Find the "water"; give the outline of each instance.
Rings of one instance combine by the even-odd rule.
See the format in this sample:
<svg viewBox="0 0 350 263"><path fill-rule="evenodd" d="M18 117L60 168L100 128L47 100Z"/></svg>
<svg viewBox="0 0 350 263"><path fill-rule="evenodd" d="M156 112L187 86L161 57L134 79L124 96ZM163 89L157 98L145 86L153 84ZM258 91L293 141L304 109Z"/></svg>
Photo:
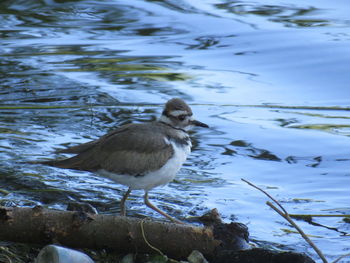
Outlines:
<svg viewBox="0 0 350 263"><path fill-rule="evenodd" d="M64 210L69 201L89 202L102 213L118 213L118 201L126 188L88 173L68 171L37 165L24 165L23 161L62 157L52 151L73 144L94 139L115 127L132 121L141 122L154 120L161 112L161 107L166 100L173 97L181 97L191 104L197 119L210 125L211 129L198 129L193 132L193 152L174 182L163 188L154 189L150 196L156 204L177 218L201 214L208 209L217 207L225 220L234 218L248 225L252 237L258 244L308 253L317 259L315 254L284 220L265 205L266 197L240 180L245 178L266 190L280 201L290 213L311 214L349 214L350 159L349 155L350 143L349 86L350 50L349 7L347 1L287 1L283 2L215 1L57 1L18 1L0 2L0 74L1 78L0 101L0 151L1 161L0 192L2 205L31 206L37 204ZM297 221L330 260L349 251L349 225L340 218L315 218L316 225ZM159 216L143 206L140 191L134 191L128 204L129 215Z"/></svg>

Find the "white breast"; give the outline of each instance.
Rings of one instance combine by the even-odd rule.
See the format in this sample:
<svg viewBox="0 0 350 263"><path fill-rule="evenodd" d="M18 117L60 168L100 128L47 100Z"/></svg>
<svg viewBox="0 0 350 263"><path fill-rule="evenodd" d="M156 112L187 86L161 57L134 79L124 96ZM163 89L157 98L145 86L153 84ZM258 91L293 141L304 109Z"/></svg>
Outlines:
<svg viewBox="0 0 350 263"><path fill-rule="evenodd" d="M175 178L176 174L179 170L185 161L191 150L191 142L187 145L179 145L172 141L168 141L172 146L174 150L173 156L158 170L150 172L145 175L136 177L134 176L128 175L114 174L105 170L100 170L99 174L112 180L116 182L127 186L133 189L140 189L149 190L153 188L158 186L167 184Z"/></svg>

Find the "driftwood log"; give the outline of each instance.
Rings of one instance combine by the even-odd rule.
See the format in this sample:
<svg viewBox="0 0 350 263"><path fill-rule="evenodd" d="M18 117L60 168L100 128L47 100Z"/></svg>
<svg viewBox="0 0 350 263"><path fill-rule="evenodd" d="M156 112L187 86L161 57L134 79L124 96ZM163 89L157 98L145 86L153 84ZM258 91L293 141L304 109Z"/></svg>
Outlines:
<svg viewBox="0 0 350 263"><path fill-rule="evenodd" d="M238 250L247 247L247 229L238 223L222 224L220 219L206 227L201 227L189 225L183 225L126 217L90 214L84 212L49 210L41 207L27 208L18 208L0 207L0 240L5 241L40 244L44 245L54 243L73 248L108 249L123 253L156 253L155 248L171 258L179 259L186 258L194 249L201 252L208 258L212 258L219 250Z"/></svg>

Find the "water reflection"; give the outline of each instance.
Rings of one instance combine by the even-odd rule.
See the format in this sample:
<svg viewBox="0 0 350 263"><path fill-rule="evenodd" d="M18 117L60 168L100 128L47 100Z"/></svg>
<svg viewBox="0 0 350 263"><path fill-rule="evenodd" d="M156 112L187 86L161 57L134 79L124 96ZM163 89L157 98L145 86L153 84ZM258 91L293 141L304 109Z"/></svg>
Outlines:
<svg viewBox="0 0 350 263"><path fill-rule="evenodd" d="M52 64L58 65L59 64L63 64L63 68L58 70L65 72L97 72L98 76L110 80L110 82L122 85L134 85L141 86L140 84L151 81L185 81L191 77L183 73L171 72L176 68L181 67L181 63L175 61L171 61L169 57L132 57L128 56L110 57L105 58L103 57L95 57L93 58L87 58L72 60L68 60L61 62L53 62ZM170 60L166 65L165 60ZM143 88L147 90L147 86Z"/></svg>
<svg viewBox="0 0 350 263"><path fill-rule="evenodd" d="M266 5L258 3L251 3L243 1L229 1L228 3L216 4L217 7L233 13L240 16L253 15L266 17L270 21L280 23L287 27L316 27L327 26L331 24L330 20L324 19L314 18L318 15L323 13L322 10L312 6L305 7L303 6L298 7L294 4L290 5Z"/></svg>
<svg viewBox="0 0 350 263"><path fill-rule="evenodd" d="M236 149L229 149L232 147L225 147L225 152L221 153L227 155L234 155L238 154L242 155L242 154L250 157L262 160L280 161L281 159L267 150L255 148L252 144L241 140L237 140L230 142L230 144L229 145L234 147Z"/></svg>

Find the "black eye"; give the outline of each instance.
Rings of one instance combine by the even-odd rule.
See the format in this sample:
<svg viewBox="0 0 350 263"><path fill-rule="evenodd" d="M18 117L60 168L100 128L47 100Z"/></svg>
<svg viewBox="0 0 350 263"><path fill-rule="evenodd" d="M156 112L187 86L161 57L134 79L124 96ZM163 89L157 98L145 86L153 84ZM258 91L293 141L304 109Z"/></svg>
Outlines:
<svg viewBox="0 0 350 263"><path fill-rule="evenodd" d="M179 114L178 119L181 121L185 120L186 116L187 115L180 115Z"/></svg>

